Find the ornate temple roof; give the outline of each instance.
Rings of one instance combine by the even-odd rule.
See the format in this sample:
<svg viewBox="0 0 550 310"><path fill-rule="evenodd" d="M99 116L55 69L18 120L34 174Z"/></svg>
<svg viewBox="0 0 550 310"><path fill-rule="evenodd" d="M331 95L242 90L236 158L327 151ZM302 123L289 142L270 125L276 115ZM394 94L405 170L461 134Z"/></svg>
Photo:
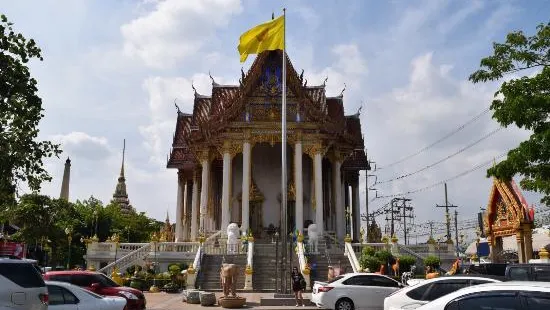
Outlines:
<svg viewBox="0 0 550 310"><path fill-rule="evenodd" d="M262 95L267 101L280 98L280 91L265 87L264 69L282 59L282 50L261 52L256 58L247 73L241 70L241 77L238 85L219 85L212 78L212 92L210 97L195 92L193 110L192 114L178 113L172 147L167 164L167 168L192 169L198 164L190 147L200 143L213 145L220 142L219 134L225 131L235 122L243 122L248 98L258 96L258 90L263 91ZM348 169L370 169L364 149L364 142L361 132L360 115L344 116L343 93L335 97L327 97L325 83L321 85L309 86L302 73L298 75L287 55L286 59L287 67L287 95L289 101L297 104L297 110L303 119L297 126L304 124L314 124L318 126L317 132L330 136L333 140L343 144L354 153L344 161L343 168Z"/></svg>
<svg viewBox="0 0 550 310"><path fill-rule="evenodd" d="M529 206L521 191L513 179L507 180L500 180L494 177L489 198L486 214L484 221L485 230L489 232L493 231L498 236L503 236L515 234L515 230L524 224L532 224L534 220L534 209Z"/></svg>

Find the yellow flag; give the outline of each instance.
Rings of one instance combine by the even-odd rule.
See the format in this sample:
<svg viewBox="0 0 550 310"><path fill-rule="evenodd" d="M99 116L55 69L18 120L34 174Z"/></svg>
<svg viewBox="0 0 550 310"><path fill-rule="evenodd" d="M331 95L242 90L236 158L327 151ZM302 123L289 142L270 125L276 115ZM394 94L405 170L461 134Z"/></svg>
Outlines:
<svg viewBox="0 0 550 310"><path fill-rule="evenodd" d="M270 50L284 49L284 15L278 18L256 26L247 31L241 35L238 47L238 50L240 54L240 61L245 62L249 54L257 54L263 51Z"/></svg>

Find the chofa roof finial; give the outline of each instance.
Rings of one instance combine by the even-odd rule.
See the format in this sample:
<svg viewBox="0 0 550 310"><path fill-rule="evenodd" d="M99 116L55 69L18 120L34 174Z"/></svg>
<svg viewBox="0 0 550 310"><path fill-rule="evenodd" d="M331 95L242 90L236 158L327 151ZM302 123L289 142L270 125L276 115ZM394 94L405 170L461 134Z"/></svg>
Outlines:
<svg viewBox="0 0 550 310"><path fill-rule="evenodd" d="M217 85L217 84L214 79L209 70L209 76L211 80L213 85Z"/></svg>
<svg viewBox="0 0 550 310"><path fill-rule="evenodd" d="M344 92L346 89L346 85L344 82L344 87L341 92L340 95L340 97L343 97Z"/></svg>
<svg viewBox="0 0 550 310"><path fill-rule="evenodd" d="M195 87L194 88L194 83L192 80L191 85L195 95L197 95L197 91Z"/></svg>
<svg viewBox="0 0 550 310"><path fill-rule="evenodd" d="M328 79L328 76L327 76L324 81L323 84L323 86L326 86L326 83Z"/></svg>
<svg viewBox="0 0 550 310"><path fill-rule="evenodd" d="M177 113L180 114L181 112L180 108L179 107L176 102L177 98L174 99L174 104L177 110Z"/></svg>

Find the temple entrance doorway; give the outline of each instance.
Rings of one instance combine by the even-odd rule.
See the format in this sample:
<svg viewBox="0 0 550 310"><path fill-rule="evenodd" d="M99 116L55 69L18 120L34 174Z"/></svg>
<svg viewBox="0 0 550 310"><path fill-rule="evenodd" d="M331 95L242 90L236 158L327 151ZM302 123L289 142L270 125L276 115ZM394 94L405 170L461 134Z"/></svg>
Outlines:
<svg viewBox="0 0 550 310"><path fill-rule="evenodd" d="M260 202L250 202L250 214L249 218L250 228L254 237L258 239L262 239L263 227L263 220L262 203Z"/></svg>
<svg viewBox="0 0 550 310"><path fill-rule="evenodd" d="M250 190L249 213L249 227L255 239L256 238L261 239L264 231L263 224L263 204L265 199L263 195L258 188L253 178L252 179Z"/></svg>

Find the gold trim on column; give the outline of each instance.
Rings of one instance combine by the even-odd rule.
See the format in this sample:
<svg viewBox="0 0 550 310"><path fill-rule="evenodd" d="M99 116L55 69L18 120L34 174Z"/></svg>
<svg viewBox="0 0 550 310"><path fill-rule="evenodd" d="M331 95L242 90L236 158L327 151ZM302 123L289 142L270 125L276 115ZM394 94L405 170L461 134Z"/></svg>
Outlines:
<svg viewBox="0 0 550 310"><path fill-rule="evenodd" d="M224 141L222 146L217 148L218 151L221 155L223 160L223 156L226 152L230 154L231 159L233 159L237 154L242 153L243 145L244 144L240 142L230 141Z"/></svg>
<svg viewBox="0 0 550 310"><path fill-rule="evenodd" d="M303 150L303 154L304 153L311 157L310 158L314 159L315 154L321 154L323 157L326 152L326 149L321 142L316 142L312 144L306 144L302 146Z"/></svg>

